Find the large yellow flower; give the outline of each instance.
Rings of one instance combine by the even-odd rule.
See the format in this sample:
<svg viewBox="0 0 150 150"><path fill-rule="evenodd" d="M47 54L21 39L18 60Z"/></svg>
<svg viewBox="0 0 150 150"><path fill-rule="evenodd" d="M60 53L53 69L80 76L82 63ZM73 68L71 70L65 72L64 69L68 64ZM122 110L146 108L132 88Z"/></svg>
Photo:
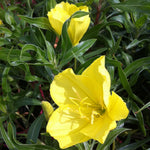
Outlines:
<svg viewBox="0 0 150 150"><path fill-rule="evenodd" d="M49 11L47 15L48 15L49 21L51 25L56 32L57 34L61 35L62 29L62 27L65 21L71 17L74 13L80 10L81 11L89 12L88 8L87 6L83 6L77 7L77 6L73 4L69 4L68 2L62 2L58 4L57 4L54 9L51 9L51 11ZM77 45L87 30L90 23L90 19L89 15L84 16L79 18L72 18L69 25L68 29L68 33L71 41L73 45Z"/></svg>
<svg viewBox="0 0 150 150"><path fill-rule="evenodd" d="M108 72L105 68L105 56L101 56L101 57L97 59L80 75L75 75L72 69L67 69L55 76L55 77L50 87L50 92L53 99L58 106L59 106L54 112L50 118L47 127L47 132L56 139L57 139L59 143L61 148L65 148L69 147L78 143L84 142L90 139L94 139L103 144L110 130L114 129L116 126L116 121L126 118L129 112L126 105L120 96L119 96L114 92L110 93L110 76Z"/></svg>

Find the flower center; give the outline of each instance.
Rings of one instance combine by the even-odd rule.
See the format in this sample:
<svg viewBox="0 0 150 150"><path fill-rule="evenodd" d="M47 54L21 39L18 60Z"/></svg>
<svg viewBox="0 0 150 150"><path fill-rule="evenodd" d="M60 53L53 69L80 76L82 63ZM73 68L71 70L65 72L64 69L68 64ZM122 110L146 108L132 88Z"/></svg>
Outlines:
<svg viewBox="0 0 150 150"><path fill-rule="evenodd" d="M84 97L83 101L82 99L79 106L79 110L81 117L85 118L89 120L92 125L98 118L103 116L105 112L105 107L100 105L101 104L97 104L89 99L87 96L85 99Z"/></svg>

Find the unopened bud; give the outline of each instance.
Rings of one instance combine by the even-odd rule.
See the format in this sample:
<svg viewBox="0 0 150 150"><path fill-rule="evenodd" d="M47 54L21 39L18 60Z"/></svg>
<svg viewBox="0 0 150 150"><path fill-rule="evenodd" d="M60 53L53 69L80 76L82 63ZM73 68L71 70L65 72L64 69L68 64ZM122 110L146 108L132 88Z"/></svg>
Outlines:
<svg viewBox="0 0 150 150"><path fill-rule="evenodd" d="M46 120L48 121L50 117L53 112L53 108L51 104L50 103L46 101L42 101L42 103L41 103L44 113Z"/></svg>

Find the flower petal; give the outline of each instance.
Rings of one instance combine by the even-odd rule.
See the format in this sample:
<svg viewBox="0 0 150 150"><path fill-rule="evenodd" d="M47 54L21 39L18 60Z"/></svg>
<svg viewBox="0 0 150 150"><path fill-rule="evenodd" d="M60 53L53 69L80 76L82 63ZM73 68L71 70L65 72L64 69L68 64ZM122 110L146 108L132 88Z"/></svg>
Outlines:
<svg viewBox="0 0 150 150"><path fill-rule="evenodd" d="M56 136L55 139L57 139L59 143L61 149L62 147L62 149L70 147L79 143L81 143L89 140L89 137L88 137L83 134L79 132L78 132L64 136Z"/></svg>
<svg viewBox="0 0 150 150"><path fill-rule="evenodd" d="M111 119L108 115L107 112L105 114L98 118L97 119L93 124L89 124L84 128L80 131L80 132L93 139L97 140L101 143L103 144L104 143L107 136L110 130L114 129L115 127L116 129L116 122L112 120Z"/></svg>
<svg viewBox="0 0 150 150"><path fill-rule="evenodd" d="M86 119L82 118L81 117L78 110L78 107L74 105L65 105L61 107L60 107L56 110L54 112L50 118L48 123L46 129L48 133L55 138L55 137L66 136L66 135L75 133L80 131L88 122Z"/></svg>
<svg viewBox="0 0 150 150"><path fill-rule="evenodd" d="M81 75L79 78L80 82L81 83L83 84L85 88L83 89L87 91L89 99L87 100L90 100L91 105L96 105L94 106L98 105L101 105L102 107L103 103L103 99L101 98L102 92L100 84L97 82L96 81L94 78L91 78L88 76Z"/></svg>
<svg viewBox="0 0 150 150"><path fill-rule="evenodd" d="M71 41L74 46L77 45L87 30L89 26L90 22L90 20L89 16L82 16L84 17L76 18L72 18L69 25L68 29L68 33Z"/></svg>
<svg viewBox="0 0 150 150"><path fill-rule="evenodd" d="M103 100L106 107L107 107L109 102L108 99L109 99L110 91L110 86L111 82L110 80L110 76L108 72L105 67L105 56L101 56L101 57L95 60L82 74L82 75L87 76L90 78L94 79L99 85L100 94L100 98L99 98L102 102Z"/></svg>
<svg viewBox="0 0 150 150"><path fill-rule="evenodd" d="M48 15L47 13L49 21L52 27L56 32L57 34L61 35L62 29L62 27L65 21L70 17L69 14L60 7L60 4L59 4L55 6L57 7L48 12ZM58 10L59 8L59 12Z"/></svg>
<svg viewBox="0 0 150 150"><path fill-rule="evenodd" d="M81 76L79 75L75 75L72 69L69 68L55 76L53 81L50 87L50 93L53 99L58 106L66 104L73 104L80 105L78 104L82 101L80 100L87 99L87 97L90 101L94 103L93 95L90 95L91 93L89 88L85 86L88 86L83 84L82 81L87 82L88 82L92 83L90 85L94 87L95 86L94 82L90 82L90 80L90 78L88 81L88 77ZM84 78L86 79L83 79Z"/></svg>
<svg viewBox="0 0 150 150"><path fill-rule="evenodd" d="M128 116L129 112L128 107L127 109L126 103L122 100L123 99L119 96L114 92L113 91L111 96L110 94L108 109L109 116L114 120L119 120L124 119Z"/></svg>

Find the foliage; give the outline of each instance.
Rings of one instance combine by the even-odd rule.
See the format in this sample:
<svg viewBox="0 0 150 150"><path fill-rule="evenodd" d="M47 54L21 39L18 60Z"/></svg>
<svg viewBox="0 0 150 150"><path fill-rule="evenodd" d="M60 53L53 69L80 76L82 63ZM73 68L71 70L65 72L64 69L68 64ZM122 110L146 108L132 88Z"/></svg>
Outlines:
<svg viewBox="0 0 150 150"><path fill-rule="evenodd" d="M62 0L31 0L2 0L0 3L0 18L3 23L0 27L0 117L0 148L14 150L43 150L60 150L57 141L48 135L45 130L47 121L46 121L42 112L41 103L42 100L48 100L56 109L57 107L52 100L49 93L49 88L54 76L66 68L70 67L74 69L75 73L79 74L97 58L102 55L106 55L106 66L111 76L111 89L120 95L127 104L130 111L128 118L118 122L118 127L110 133L103 145L93 140L83 143L67 149L75 150L76 149L90 150L94 149L99 150L107 150L111 149L126 150L142 149L145 150L149 148L150 138L150 134L149 99L150 95L149 91L150 87L150 46L149 42L150 30L150 1L148 0L99 0L67 0L71 3L75 3L78 6L87 5L90 10L91 25L79 44L73 47L68 41L67 26L67 22L63 26L62 36L58 38L50 25L48 21L47 12ZM79 13L77 16L84 15Z"/></svg>

